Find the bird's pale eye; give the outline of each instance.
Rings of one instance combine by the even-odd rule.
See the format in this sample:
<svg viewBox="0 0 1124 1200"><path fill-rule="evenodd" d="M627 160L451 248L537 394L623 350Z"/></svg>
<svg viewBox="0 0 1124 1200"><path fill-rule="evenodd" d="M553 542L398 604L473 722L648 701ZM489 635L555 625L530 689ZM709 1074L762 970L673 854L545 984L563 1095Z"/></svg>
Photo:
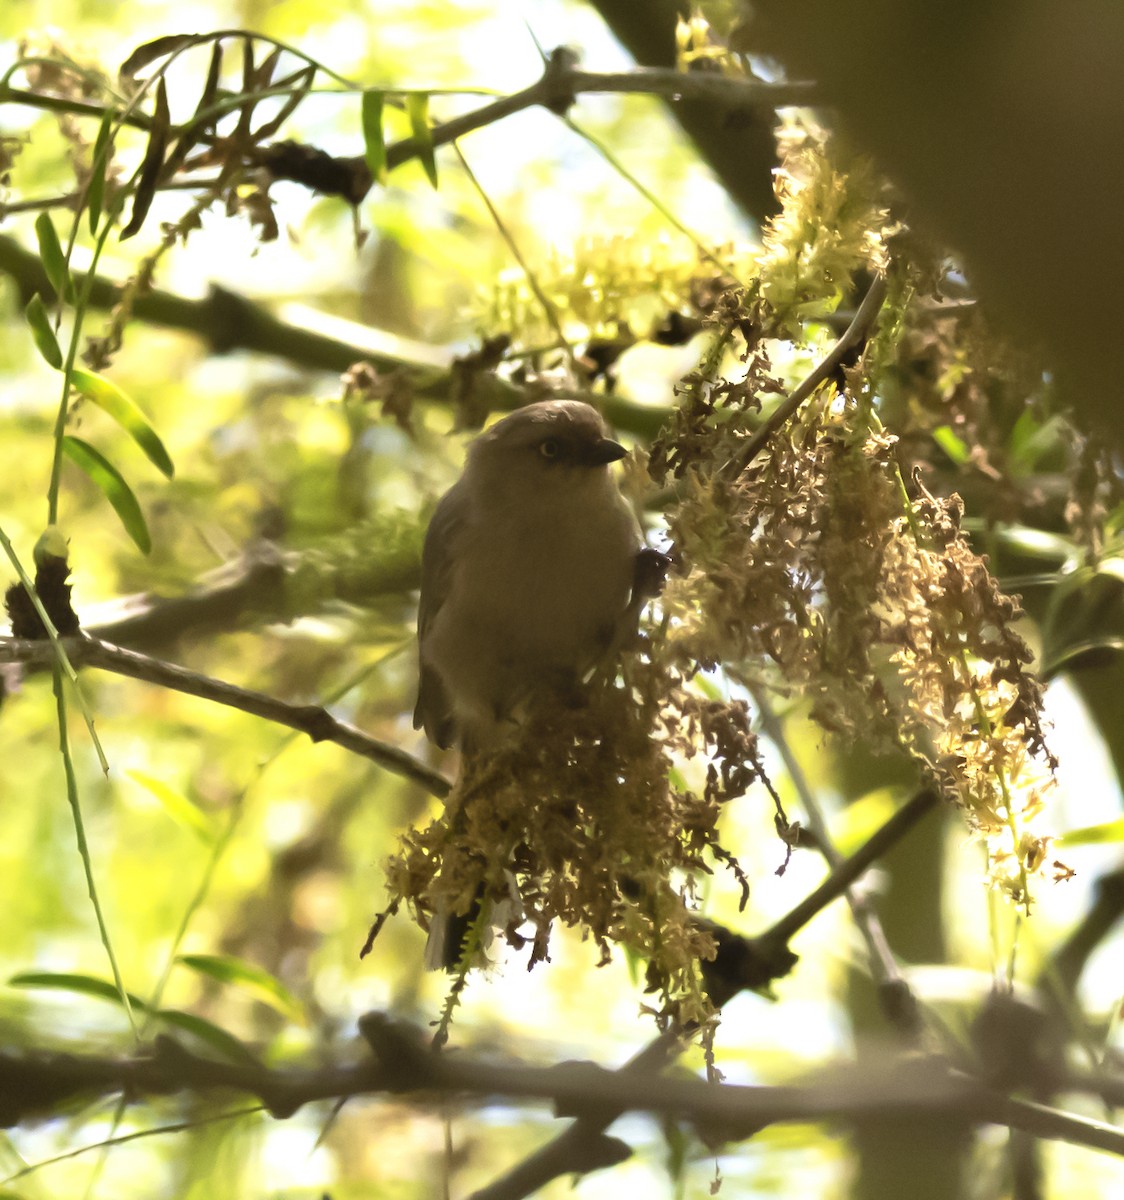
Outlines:
<svg viewBox="0 0 1124 1200"><path fill-rule="evenodd" d="M545 459L550 460L554 460L558 458L561 452L561 444L557 439L549 438L542 441L539 445L539 453Z"/></svg>

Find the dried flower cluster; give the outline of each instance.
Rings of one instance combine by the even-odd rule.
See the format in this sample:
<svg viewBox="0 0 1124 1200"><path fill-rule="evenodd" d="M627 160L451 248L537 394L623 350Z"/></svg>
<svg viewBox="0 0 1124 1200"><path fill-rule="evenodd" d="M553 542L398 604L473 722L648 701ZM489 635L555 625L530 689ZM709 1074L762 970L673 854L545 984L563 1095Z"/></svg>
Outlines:
<svg viewBox="0 0 1124 1200"><path fill-rule="evenodd" d="M711 874L713 859L733 870L746 895L746 884L730 855L717 844L717 824L724 802L742 794L762 774L745 704L708 700L692 692L667 656L650 643L626 657L619 680L597 680L581 708L547 702L509 743L485 758L470 760L442 815L422 830L410 832L389 865L390 894L409 904L424 925L438 911L468 914L480 894L487 898L487 915L514 949L530 946L528 967L548 959L552 923L578 927L594 940L606 962L615 943L649 961L649 982L661 999L660 1016L703 1021L710 1013L697 965L715 954L713 938L692 917L698 877ZM672 783L674 765L701 752L708 754L704 785L697 792ZM485 931L477 929L464 959L467 964Z"/></svg>
<svg viewBox="0 0 1124 1200"><path fill-rule="evenodd" d="M1033 829L1053 780L1051 758L1042 734L1040 685L1026 667L1033 656L1013 625L1021 614L1015 601L1003 594L960 528L961 501L934 499L917 478L910 496L894 461L894 441L861 402L828 394L813 403L760 460L732 484L693 468L687 501L671 516L671 528L689 572L672 584L663 601L689 653L706 665L741 663L741 669L798 691L811 700L811 714L827 731L861 740L875 751L907 750L965 811L970 827L988 842L992 880L1020 903L1029 904L1029 875L1043 871L1049 862L1046 840Z"/></svg>

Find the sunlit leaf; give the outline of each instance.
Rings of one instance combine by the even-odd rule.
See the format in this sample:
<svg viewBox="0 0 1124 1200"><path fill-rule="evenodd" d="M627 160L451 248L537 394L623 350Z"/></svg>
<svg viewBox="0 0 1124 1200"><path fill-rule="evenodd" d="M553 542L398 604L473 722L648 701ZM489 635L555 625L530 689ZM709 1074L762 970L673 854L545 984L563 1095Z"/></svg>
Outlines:
<svg viewBox="0 0 1124 1200"><path fill-rule="evenodd" d="M166 1026L188 1033L232 1061L255 1066L262 1065L249 1048L235 1036L219 1026L201 1017L179 1010L160 1009L155 1014Z"/></svg>
<svg viewBox="0 0 1124 1200"><path fill-rule="evenodd" d="M201 974L220 982L241 988L290 1019L303 1024L306 1019L302 1004L280 981L260 967L240 959L228 956L190 954L179 956L178 961Z"/></svg>
<svg viewBox="0 0 1124 1200"><path fill-rule="evenodd" d="M1095 573L1109 576L1118 580L1124 582L1124 559L1117 556L1111 556L1102 559L1096 563Z"/></svg>
<svg viewBox="0 0 1124 1200"><path fill-rule="evenodd" d="M387 177L386 148L382 125L384 102L384 94L376 91L363 92L361 107L362 129L364 140L366 162L375 183L384 184Z"/></svg>
<svg viewBox="0 0 1124 1200"><path fill-rule="evenodd" d="M110 153L109 140L113 122L116 114L107 110L103 115L93 149L91 174L87 190L86 199L89 227L91 234L96 233L96 228L100 219L104 197L104 191Z"/></svg>
<svg viewBox="0 0 1124 1200"><path fill-rule="evenodd" d="M932 437L937 444L956 465L962 465L969 461L970 452L965 442L947 424L934 429Z"/></svg>
<svg viewBox="0 0 1124 1200"><path fill-rule="evenodd" d="M1124 816L1109 822L1073 830L1059 836L1056 841L1063 846L1077 846L1124 842Z"/></svg>
<svg viewBox="0 0 1124 1200"><path fill-rule="evenodd" d="M996 535L1008 548L1028 557L1049 560L1064 561L1075 553L1074 542L1058 534L1025 526L1008 526L997 530Z"/></svg>
<svg viewBox="0 0 1124 1200"><path fill-rule="evenodd" d="M831 821L831 837L839 853L849 854L856 850L892 816L902 800L900 793L891 786L869 792L848 804Z"/></svg>
<svg viewBox="0 0 1124 1200"><path fill-rule="evenodd" d="M212 821L202 810L187 797L169 785L139 770L129 769L124 773L146 790L164 809L167 814L177 823L191 830L209 844L214 841L215 833Z"/></svg>
<svg viewBox="0 0 1124 1200"><path fill-rule="evenodd" d="M123 1007L121 994L111 981L80 973L63 973L26 971L17 973L8 980L9 986L24 988L37 988L62 991L102 999ZM137 1011L145 1011L146 1003L132 993L127 993L130 1005Z"/></svg>
<svg viewBox="0 0 1124 1200"><path fill-rule="evenodd" d="M41 262L48 279L56 294L69 303L74 303L73 290L65 257L56 231L49 212L43 211L36 219L35 226Z"/></svg>
<svg viewBox="0 0 1124 1200"><path fill-rule="evenodd" d="M108 414L128 433L158 470L168 478L174 476L174 466L162 441L142 411L130 397L105 377L83 369L75 368L71 377L73 387L85 397Z"/></svg>
<svg viewBox="0 0 1124 1200"><path fill-rule="evenodd" d="M438 188L437 168L434 153L432 130L428 119L429 96L422 93L413 93L406 96L405 105L411 128L412 137L418 149L418 155L427 176L433 187Z"/></svg>
<svg viewBox="0 0 1124 1200"><path fill-rule="evenodd" d="M1042 422L1031 409L1027 409L1016 422L1009 439L1008 446L1012 468L1020 468L1023 473L1039 465L1044 456L1057 453L1066 427L1066 421L1056 414Z"/></svg>
<svg viewBox="0 0 1124 1200"><path fill-rule="evenodd" d="M28 303L24 311L36 345L42 357L48 364L56 369L61 369L63 362L62 353L40 294L36 293Z"/></svg>
<svg viewBox="0 0 1124 1200"><path fill-rule="evenodd" d="M145 519L134 494L117 469L98 451L84 440L68 435L63 438L62 449L75 465L85 472L106 497L115 510L133 541L145 555L151 551L151 540Z"/></svg>

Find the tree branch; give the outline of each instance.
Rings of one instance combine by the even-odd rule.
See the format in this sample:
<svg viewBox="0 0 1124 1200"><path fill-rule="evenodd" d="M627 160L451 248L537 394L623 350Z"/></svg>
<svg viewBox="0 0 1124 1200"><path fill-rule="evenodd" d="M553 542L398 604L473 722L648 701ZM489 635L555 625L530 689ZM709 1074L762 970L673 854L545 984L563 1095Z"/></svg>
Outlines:
<svg viewBox="0 0 1124 1200"><path fill-rule="evenodd" d="M369 759L385 769L415 782L440 799L447 795L451 786L446 778L397 747L373 738L349 723L338 720L320 705L293 705L263 693L244 688L84 635L62 640L72 664L89 666L222 704L306 734L315 742L331 742L352 753ZM40 666L51 664L53 651L49 643L0 637L0 662Z"/></svg>
<svg viewBox="0 0 1124 1200"><path fill-rule="evenodd" d="M359 343L348 342L279 319L265 307L213 284L206 299L190 300L158 288L139 294L132 305L133 318L199 336L218 355L245 349L278 357L299 367L341 374L358 362L370 362L381 374L404 372L417 399L439 402L446 401L452 388L452 370ZM0 271L15 281L22 306L37 292L51 304L55 295L38 256L11 238L0 235ZM655 437L667 414L666 408L639 404L617 396L597 396L597 402L608 421L617 428L641 438ZM491 411L509 411L527 402L527 392L492 374L481 379L482 397ZM120 295L120 285L100 275L91 283L90 306L105 310L113 307ZM432 353L453 360L452 351L433 346ZM74 271L76 287L85 282L84 272Z"/></svg>
<svg viewBox="0 0 1124 1200"><path fill-rule="evenodd" d="M122 1092L130 1099L232 1090L258 1098L274 1118L286 1118L311 1102L362 1095L435 1093L484 1100L494 1097L552 1102L560 1112L601 1121L610 1113L641 1111L687 1119L720 1131L729 1139L743 1138L767 1124L835 1119L856 1123L889 1118L940 1118L958 1123L996 1122L1124 1156L1124 1130L1044 1107L1014 1100L934 1058L820 1068L812 1085L778 1087L714 1084L697 1078L653 1077L651 1071L613 1071L586 1062L568 1062L549 1067L533 1067L464 1055L434 1054L424 1047L421 1032L372 1013L360 1019L360 1030L373 1052L358 1064L298 1070L228 1063L198 1056L167 1037L157 1038L152 1054L127 1058L47 1054L0 1054L0 1123L7 1128L78 1098ZM492 1188L477 1194L477 1198L515 1195Z"/></svg>

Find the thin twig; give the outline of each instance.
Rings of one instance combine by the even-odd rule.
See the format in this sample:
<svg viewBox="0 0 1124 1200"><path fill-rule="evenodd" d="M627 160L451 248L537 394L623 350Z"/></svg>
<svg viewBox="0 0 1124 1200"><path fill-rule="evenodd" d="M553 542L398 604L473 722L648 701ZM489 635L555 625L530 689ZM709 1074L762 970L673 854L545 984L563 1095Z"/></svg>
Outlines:
<svg viewBox="0 0 1124 1200"><path fill-rule="evenodd" d="M578 376L574 352L566 336L557 307L547 295L538 280L537 276L523 255L512 233L468 163L459 146L454 141L453 148L470 182L488 211L497 230L517 262L556 336L558 348L563 352L569 364L571 373L576 380Z"/></svg>
<svg viewBox="0 0 1124 1200"><path fill-rule="evenodd" d="M788 940L829 903L842 894L882 855L904 836L938 800L934 792L924 790L913 797L853 855L841 863L815 891L763 934L747 940L750 960L783 962ZM607 1152L605 1131L622 1112L607 1105L604 1111L577 1119L571 1126L484 1189L475 1193L470 1200L519 1200L556 1178L586 1169L584 1165L600 1151ZM648 1044L617 1072L623 1076L650 1076L677 1056L688 1040L684 1031L673 1028ZM730 983L724 995L710 995L717 1008L728 1002L745 984Z"/></svg>
<svg viewBox="0 0 1124 1200"><path fill-rule="evenodd" d="M910 830L937 804L938 798L936 791L926 787L915 794L851 856L841 862L818 887L773 926L764 936L770 940L787 942L831 901L844 894L851 885Z"/></svg>
<svg viewBox="0 0 1124 1200"><path fill-rule="evenodd" d="M793 416L801 404L813 394L818 387L834 374L850 352L866 339L883 304L886 294L886 281L879 275L870 286L851 323L828 354L820 363L785 400L781 402L749 440L739 455L726 465L724 475L731 481L738 477L772 438Z"/></svg>
<svg viewBox="0 0 1124 1200"><path fill-rule="evenodd" d="M916 998L900 970L877 913L864 894L849 887L845 894L856 925L866 944L871 970L884 1016L910 1043L918 1040L922 1027ZM840 868L844 860L833 844L827 822L786 736L783 726L761 688L750 686L750 691L759 713L763 730L778 749L800 801L818 849L832 870Z"/></svg>
<svg viewBox="0 0 1124 1200"><path fill-rule="evenodd" d="M446 778L396 746L373 738L349 723L340 721L319 705L294 705L260 692L248 689L87 636L61 639L72 662L123 675L234 708L306 734L315 742L332 742L422 786L437 798L447 796L451 785ZM41 666L51 661L51 647L45 642L0 638L0 662L14 662Z"/></svg>

